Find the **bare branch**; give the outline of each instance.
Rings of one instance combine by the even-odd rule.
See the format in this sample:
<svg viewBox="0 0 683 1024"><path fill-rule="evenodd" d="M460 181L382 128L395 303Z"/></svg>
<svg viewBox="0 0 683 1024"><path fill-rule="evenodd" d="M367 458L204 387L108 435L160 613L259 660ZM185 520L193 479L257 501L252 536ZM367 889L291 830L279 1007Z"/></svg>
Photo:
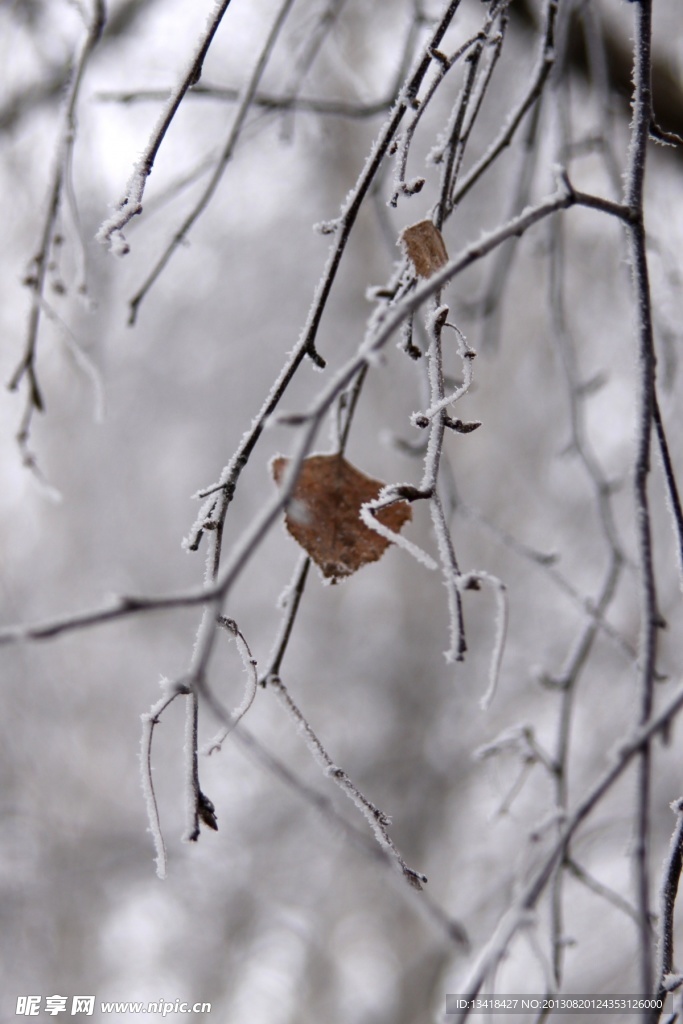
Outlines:
<svg viewBox="0 0 683 1024"><path fill-rule="evenodd" d="M221 180L226 167L232 158L259 83L271 56L274 47L295 0L284 0L259 55L256 65L240 97L229 135L213 173L194 208L186 218L137 292L130 301L129 325L134 324L140 304L194 224L207 207ZM138 208L132 213L122 214L103 225L98 236L103 241L111 242L114 237L122 241L121 230L134 214L142 211L141 201L145 181L151 170L151 163L147 166L145 155L136 172L139 180L138 185L129 185L128 195L119 205L119 210L134 197ZM197 81L201 68L200 63L192 81ZM161 134L156 145L157 150L162 138Z"/></svg>
<svg viewBox="0 0 683 1024"><path fill-rule="evenodd" d="M129 248L122 231L133 217L142 213L142 201L148 177L151 173L157 153L185 95L192 85L199 81L204 61L217 30L230 4L230 0L219 0L200 39L186 72L169 96L167 104L130 179L126 191L117 206L116 213L102 225L98 237L120 254L126 254Z"/></svg>
<svg viewBox="0 0 683 1024"><path fill-rule="evenodd" d="M10 391L16 391L24 379L28 382L24 412L17 438L24 465L37 473L37 463L29 445L32 421L35 413L44 411L45 404L38 378L37 363L37 352L41 313L44 307L44 296L50 263L50 255L63 241L57 230L58 221L65 190L68 186L72 153L76 137L76 112L84 73L93 51L101 38L105 23L106 11L104 0L93 0L90 21L68 85L62 118L61 132L55 160L55 166L49 191L47 210L38 248L23 282L31 291L31 306L24 353L8 384Z"/></svg>
<svg viewBox="0 0 683 1024"><path fill-rule="evenodd" d="M683 689L679 689L662 711L651 718L647 724L636 729L631 738L622 745L613 763L580 801L561 829L559 837L531 878L517 897L509 911L504 915L461 990L464 998L473 1000L481 989L487 978L504 957L512 939L528 920L529 913L534 907L547 886L558 863L564 855L570 841L580 826L635 758L640 756L653 740L683 708ZM466 1009L454 1019L460 1023L469 1017L471 1009Z"/></svg>
<svg viewBox="0 0 683 1024"><path fill-rule="evenodd" d="M651 0L641 0L635 7L634 94L631 142L625 188L625 201L637 217L629 227L636 310L638 317L638 405L635 474L635 502L639 552L641 628L639 647L640 721L646 724L653 710L659 619L653 558L651 517L647 484L650 470L650 449L655 397L655 359L649 277L643 211L646 155L652 114L651 78ZM650 777L651 773L650 752L646 745L640 755L637 832L635 839L635 854L638 877L637 894L640 922L641 991L651 991L653 976L650 928L649 875Z"/></svg>

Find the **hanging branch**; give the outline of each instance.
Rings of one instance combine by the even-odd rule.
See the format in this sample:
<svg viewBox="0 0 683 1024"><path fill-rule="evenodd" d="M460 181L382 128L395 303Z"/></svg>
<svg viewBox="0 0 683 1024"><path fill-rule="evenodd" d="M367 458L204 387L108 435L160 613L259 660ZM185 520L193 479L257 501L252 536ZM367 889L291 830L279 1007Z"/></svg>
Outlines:
<svg viewBox="0 0 683 1024"><path fill-rule="evenodd" d="M649 747L653 738L662 732L683 708L683 690L679 689L667 705L645 725L634 730L633 736L621 746L614 762L579 802L561 829L559 836L530 879L523 887L510 909L505 913L460 990L463 999L468 1000L467 1008L454 1018L454 1024L462 1024L470 1015L472 1002L506 954L514 937L529 922L529 915L544 892L576 831L621 776L634 759L641 756L643 750ZM638 913L640 924L640 907Z"/></svg>
<svg viewBox="0 0 683 1024"><path fill-rule="evenodd" d="M323 769L326 776L332 779L358 808L369 823L380 847L390 855L410 885L420 892L427 881L426 876L410 868L395 845L389 834L390 818L371 802L352 781L344 770L335 764L280 678L272 675L268 680L269 688L275 692L284 708L301 733L314 758Z"/></svg>
<svg viewBox="0 0 683 1024"><path fill-rule="evenodd" d="M626 561L616 526L613 505L613 491L592 446L586 422L586 401L589 394L580 375L577 353L568 322L565 294L565 226L560 218L549 222L550 252L549 302L553 337L560 356L569 410L571 450L578 456L592 492L606 551L606 560L600 594L595 606L596 616L582 626L564 665L556 675L545 674L541 682L558 690L558 701L554 783L556 807L562 819L566 815L569 805L569 776L573 753L570 742L579 681L599 632L599 622L603 621L613 601ZM564 931L564 869L569 856L567 852L554 876L550 896L550 925L551 929L554 984L558 988L561 984L566 946ZM560 111L559 121L563 131L557 143L558 152L567 152L569 142L568 124Z"/></svg>
<svg viewBox="0 0 683 1024"><path fill-rule="evenodd" d="M497 138L482 157L454 189L450 197L449 209L456 207L467 193L495 161L511 142L523 118L540 96L554 63L554 37L558 6L558 0L546 0L543 15L545 26L536 70L533 78L524 96L507 120L505 125Z"/></svg>
<svg viewBox="0 0 683 1024"><path fill-rule="evenodd" d="M191 59L186 72L172 91L156 126L134 170L125 192L120 200L113 216L103 223L97 237L119 255L126 255L130 249L122 231L131 220L142 212L142 202L148 178L151 173L158 151L187 91L200 80L204 61L217 30L232 0L219 0Z"/></svg>
<svg viewBox="0 0 683 1024"><path fill-rule="evenodd" d="M68 182L77 129L76 112L85 71L91 56L103 33L106 17L105 0L93 0L91 16L80 52L75 62L67 89L61 126L45 219L38 249L23 283L31 290L31 307L24 353L8 384L10 391L16 391L25 378L27 383L26 400L17 438L24 465L38 473L36 459L29 446L32 422L35 412L44 412L45 404L38 378L37 363L38 343L41 315L45 307L45 293L51 255L63 241L58 232L59 216Z"/></svg>
<svg viewBox="0 0 683 1024"><path fill-rule="evenodd" d="M656 989L657 996L662 998L668 993L667 980L674 970L674 919L675 907L683 864L683 801L679 800L672 803L672 809L677 815L676 826L672 835L667 859L665 863L660 894L660 916L659 925L660 937L658 955ZM657 1024L661 1014L652 1012L650 1024Z"/></svg>
<svg viewBox="0 0 683 1024"><path fill-rule="evenodd" d="M279 780L292 792L296 794L321 815L333 829L372 860L388 869L383 876L390 882L398 883L396 890L404 899L408 898L417 911L443 935L449 943L461 949L468 946L468 936L462 924L443 910L440 905L432 901L424 890L420 890L402 870L396 871L397 860L387 849L351 823L338 812L328 796L311 787L292 772L290 768L268 750L240 722L232 737L243 749L273 777ZM220 717L222 711L215 701L211 706Z"/></svg>
<svg viewBox="0 0 683 1024"><path fill-rule="evenodd" d="M204 752L210 754L220 750L223 743L252 706L256 696L259 679L257 669L257 663L244 636L235 621L224 616L219 616L217 622L234 638L247 676L247 680L242 701L227 717L228 722L217 736L206 745Z"/></svg>
<svg viewBox="0 0 683 1024"><path fill-rule="evenodd" d="M408 106L416 96L433 59L433 55L453 18L461 0L452 0L424 47L416 69L409 78L390 117L382 128L355 186L347 198L340 216L331 228L336 237L319 283L302 334L258 413L217 483L199 493L201 497L220 495L202 508L186 543L190 550L196 550L207 526L216 536L213 572L217 571L220 559L225 518L239 479L262 433L266 423L278 406L287 388L306 356L322 367L324 362L317 352L315 344L322 317L350 236L361 206L376 176ZM363 362L355 368L361 370Z"/></svg>
<svg viewBox="0 0 683 1024"><path fill-rule="evenodd" d="M131 326L135 323L139 307L178 247L183 243L188 233L209 204L234 153L258 86L286 20L296 0L284 0L282 5L260 52L256 65L239 99L228 138L212 174L199 199L174 235L134 296L130 300L130 313L128 322ZM102 241L110 241L113 236L121 239L120 230L113 220L103 225L98 236ZM138 199L138 214L143 209ZM145 176L151 172L151 164Z"/></svg>
<svg viewBox="0 0 683 1024"><path fill-rule="evenodd" d="M644 221L644 188L646 155L652 115L651 78L651 0L639 0L635 9L634 88L632 134L625 185L625 201L634 215L628 225L636 308L638 319L638 404L635 469L635 506L639 554L641 631L639 644L640 722L646 724L652 712L659 620L653 559L651 517L647 485L650 469L650 452L655 394L655 360L649 278ZM649 746L644 746L640 755L636 835L634 853L637 872L637 902L640 920L641 991L651 992L653 976L650 925L649 876L650 781L651 766Z"/></svg>
<svg viewBox="0 0 683 1024"><path fill-rule="evenodd" d="M170 695L165 695L145 714L141 716L143 726L141 739L140 762L142 789L145 800L150 831L153 840L156 856L157 876L161 879L166 878L167 861L166 850L162 832L159 811L153 781L152 748L154 728L159 724L161 715L182 691L177 687Z"/></svg>
<svg viewBox="0 0 683 1024"><path fill-rule="evenodd" d="M296 418L302 432L283 484L237 541L226 565L218 572L219 562L215 548L209 553L208 564L213 582L175 595L154 597L125 596L100 609L64 615L44 623L0 629L0 645L30 639L47 639L70 631L87 628L133 615L173 608L197 605L213 606L218 614L230 589L288 502L301 463L308 452L322 420L337 396L345 390L363 368L370 365L404 320L449 282L473 264L484 258L511 237L519 236L547 217L576 205L597 209L628 223L631 214L628 208L588 194L566 189L552 195L466 248L404 298L400 304L390 309L375 332L370 332L355 355L336 373L306 413ZM209 650L202 649L198 662L204 667L208 660ZM219 530L208 531L215 543Z"/></svg>

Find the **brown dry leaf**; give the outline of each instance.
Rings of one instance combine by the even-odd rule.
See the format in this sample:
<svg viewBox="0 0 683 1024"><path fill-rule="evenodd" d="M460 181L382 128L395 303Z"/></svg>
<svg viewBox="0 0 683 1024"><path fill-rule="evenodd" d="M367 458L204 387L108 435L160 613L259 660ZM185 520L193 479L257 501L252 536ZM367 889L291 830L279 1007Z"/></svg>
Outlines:
<svg viewBox="0 0 683 1024"><path fill-rule="evenodd" d="M408 256L413 263L416 273L423 278L427 278L448 263L448 255L442 234L432 221L427 219L405 228L401 234L400 239Z"/></svg>
<svg viewBox="0 0 683 1024"><path fill-rule="evenodd" d="M285 515L286 528L318 566L324 577L334 581L349 576L364 565L378 560L390 544L388 540L366 526L360 518L361 505L377 498L384 484L363 474L338 454L309 456L304 461ZM378 512L376 517L392 531L398 532L412 517L410 506L403 500ZM271 463L271 471L276 482L280 484L289 463L288 458L276 457Z"/></svg>

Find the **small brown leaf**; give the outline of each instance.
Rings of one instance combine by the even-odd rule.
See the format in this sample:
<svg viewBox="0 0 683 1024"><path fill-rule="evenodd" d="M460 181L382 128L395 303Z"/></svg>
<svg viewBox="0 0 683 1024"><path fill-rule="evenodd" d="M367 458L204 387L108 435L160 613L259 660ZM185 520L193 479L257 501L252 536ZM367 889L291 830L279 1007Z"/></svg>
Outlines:
<svg viewBox="0 0 683 1024"><path fill-rule="evenodd" d="M289 532L319 567L324 577L334 581L349 576L364 565L378 560L391 542L366 526L360 518L361 505L377 498L384 484L363 474L338 454L314 455L304 460L285 514L285 523ZM410 505L402 501L377 512L377 518L386 526L397 533L412 516ZM288 458L276 457L271 463L271 470L276 483L281 482L289 463Z"/></svg>
<svg viewBox="0 0 683 1024"><path fill-rule="evenodd" d="M428 278L448 263L448 255L442 235L440 231L431 220L426 219L404 229L400 236L400 240L418 275L424 278Z"/></svg>

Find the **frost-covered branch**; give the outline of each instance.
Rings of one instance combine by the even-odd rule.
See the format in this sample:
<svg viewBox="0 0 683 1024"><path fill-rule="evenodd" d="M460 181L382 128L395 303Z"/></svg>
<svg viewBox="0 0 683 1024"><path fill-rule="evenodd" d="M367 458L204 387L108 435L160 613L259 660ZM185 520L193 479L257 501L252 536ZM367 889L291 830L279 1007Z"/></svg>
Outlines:
<svg viewBox="0 0 683 1024"><path fill-rule="evenodd" d="M267 678L266 684L269 689L274 690L283 706L301 733L314 758L323 769L325 775L336 783L366 818L380 846L392 857L411 886L419 891L428 880L424 875L410 868L395 845L389 834L390 818L385 814L362 793L349 777L345 770L335 764L279 676L274 675Z"/></svg>
<svg viewBox="0 0 683 1024"><path fill-rule="evenodd" d="M676 826L672 835L668 855L664 867L660 891L659 945L657 963L656 991L658 996L664 995L667 990L666 984L668 976L675 970L674 951L674 924L675 908L683 863L683 801L677 800L671 806L677 817ZM652 1024L656 1024L661 1015L653 1013L651 1017Z"/></svg>
<svg viewBox="0 0 683 1024"><path fill-rule="evenodd" d="M640 723L647 723L653 711L657 650L657 633L660 625L655 576L650 505L648 490L651 442L655 397L655 358L649 276L644 217L644 191L646 156L653 114L651 88L651 53L652 19L651 0L640 0L635 6L634 87L632 132L625 186L625 202L633 212L633 220L628 224L635 303L638 320L637 360L638 366L638 386L636 428L636 449L634 473L636 522L638 539L641 620L638 659L640 686ZM637 900L640 918L641 991L650 992L653 980L652 951L650 928L649 866L651 759L649 746L641 750L638 790L638 804L634 854L637 872Z"/></svg>
<svg viewBox="0 0 683 1024"><path fill-rule="evenodd" d="M308 452L326 414L333 403L364 367L371 366L405 318L471 265L487 256L508 239L521 235L543 219L576 204L585 205L583 193L562 191L554 194L466 248L431 277L405 296L400 304L390 308L377 329L370 331L355 355L336 372L306 412L293 418L302 428L285 481L275 496L270 499L237 541L228 562L220 568L221 529L238 478L265 425L267 408L269 416L279 404L294 371L292 362L288 363L255 423L223 474L225 480L207 490L210 500L209 510L204 514L210 518L211 527L208 532L214 546L211 574L206 586L175 595L154 598L130 596L121 598L112 606L56 618L43 624L9 627L0 631L0 644L22 640L46 639L62 633L97 625L130 615L176 607L215 603L218 614L229 591L289 500L299 467ZM193 531L194 541L190 546L197 547L203 524L199 519ZM219 499L210 497L217 489Z"/></svg>
<svg viewBox="0 0 683 1024"><path fill-rule="evenodd" d="M306 356L322 368L326 364L316 350L316 340L321 321L348 242L362 204L372 185L409 104L416 96L433 60L432 53L437 49L457 10L460 0L452 0L424 46L415 71L410 75L389 118L382 127L356 183L345 202L340 215L330 228L335 236L322 276L317 286L305 325L300 337L258 413L217 483L201 492L201 496L219 495L203 506L188 539L188 548L196 549L207 526L216 534L214 573L220 560L225 519L240 476L258 441L268 420L278 407L288 387ZM360 363L355 370L360 371L365 363Z"/></svg>
<svg viewBox="0 0 683 1024"><path fill-rule="evenodd" d="M31 291L31 304L24 353L8 384L10 391L16 391L25 379L27 386L26 402L17 437L24 465L37 472L36 460L29 446L32 421L35 413L44 411L45 403L38 377L37 354L41 316L45 308L45 292L52 264L64 239L57 229L65 195L71 195L70 177L72 155L77 133L77 109L82 82L90 58L102 35L106 18L105 0L92 0L92 7L81 49L75 61L67 88L46 213L38 248L23 282ZM54 283L60 291L65 287L60 280ZM75 242L80 245L82 241L78 237Z"/></svg>
<svg viewBox="0 0 683 1024"><path fill-rule="evenodd" d="M636 757L649 747L654 737L661 733L683 708L683 688L679 690L663 709L649 720L647 724L636 729L631 738L621 745L613 763L578 803L562 827L558 838L515 899L511 908L505 913L466 980L459 988L463 997L473 1000L481 990L482 986L504 957L515 935L529 921L529 914L534 908L545 890L575 833ZM454 1019L457 1024L467 1019L471 1009L466 1009Z"/></svg>
<svg viewBox="0 0 683 1024"><path fill-rule="evenodd" d="M531 109L542 93L544 85L551 71L554 60L554 41L558 4L558 0L545 0L543 16L545 26L536 68L534 76L523 97L511 113L498 136L480 159L453 190L449 200L449 209L453 209L462 201L466 194L510 144L526 113Z"/></svg>
<svg viewBox="0 0 683 1024"><path fill-rule="evenodd" d="M328 824L345 837L347 841L379 864L389 869L383 876L388 880L398 881L397 891L410 900L413 906L452 944L461 949L468 946L468 937L463 925L412 883L407 884L403 870L396 871L397 861L384 847L370 838L365 830L361 831L338 812L331 799L299 778L287 765L268 750L241 724L234 730L233 739L273 777L277 779L319 813Z"/></svg>
<svg viewBox="0 0 683 1024"><path fill-rule="evenodd" d="M141 303L177 249L184 241L188 233L209 204L234 153L258 86L269 61L274 47L296 0L284 0L260 51L256 64L238 100L230 131L215 168L199 199L174 235L134 296L130 300L129 325L134 324ZM120 232L120 227L111 228L112 221L102 227L100 234L102 240L109 241L115 232ZM139 208L137 212L141 212L142 207L138 199Z"/></svg>
<svg viewBox="0 0 683 1024"><path fill-rule="evenodd" d="M186 93L200 79L204 62L216 32L232 0L215 0L212 12L209 16L205 29L177 85L172 89L166 105L134 170L125 192L117 205L115 213L102 224L98 237L120 255L130 251L122 231L131 220L142 212L142 202L148 178L151 173L158 151Z"/></svg>

